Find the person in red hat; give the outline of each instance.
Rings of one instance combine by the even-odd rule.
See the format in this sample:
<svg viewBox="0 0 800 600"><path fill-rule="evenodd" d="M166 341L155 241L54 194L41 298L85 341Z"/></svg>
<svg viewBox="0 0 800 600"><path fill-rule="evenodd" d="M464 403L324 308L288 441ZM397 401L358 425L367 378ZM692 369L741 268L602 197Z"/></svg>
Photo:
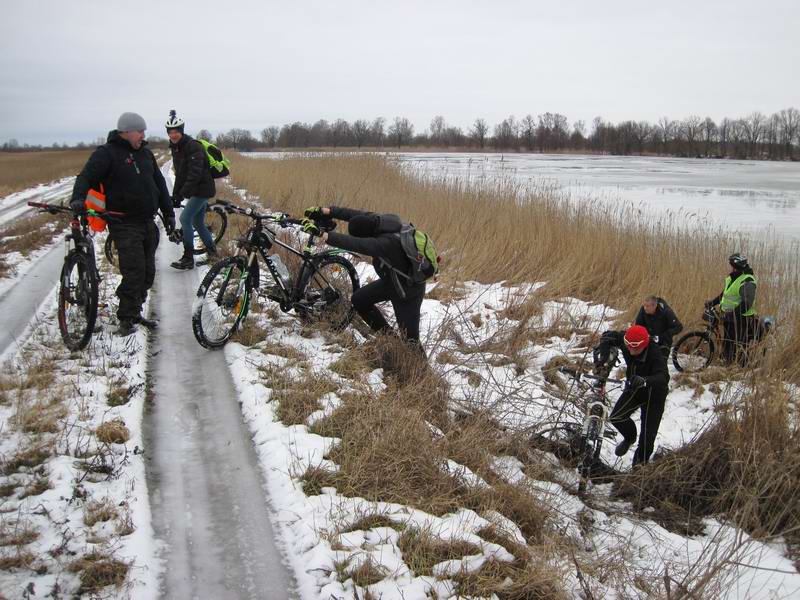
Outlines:
<svg viewBox="0 0 800 600"><path fill-rule="evenodd" d="M600 341L593 354L595 366L599 369L607 368L612 346L620 349L626 364L626 386L616 403L608 419L622 435L623 439L616 447L615 454L620 457L624 456L637 439L636 425L631 416L637 409L641 409L640 426L638 445L633 458L633 465L648 462L654 448L655 441L665 406L669 379L666 358L657 345L651 342L647 329L640 325L633 325L625 331L608 331L603 334Z"/></svg>

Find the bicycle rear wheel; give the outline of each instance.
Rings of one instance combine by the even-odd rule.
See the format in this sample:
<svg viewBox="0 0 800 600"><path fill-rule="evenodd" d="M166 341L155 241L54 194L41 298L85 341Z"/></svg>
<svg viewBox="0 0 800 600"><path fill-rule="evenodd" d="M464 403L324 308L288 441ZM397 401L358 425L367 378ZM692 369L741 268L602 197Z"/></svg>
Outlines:
<svg viewBox="0 0 800 600"><path fill-rule="evenodd" d="M715 353L715 346L713 341L708 333L704 331L695 331L686 334L679 339L672 349L672 362L676 369L681 372L691 373L698 372L704 369L709 365L713 358Z"/></svg>
<svg viewBox="0 0 800 600"><path fill-rule="evenodd" d="M65 345L71 350L81 350L87 346L93 333L97 316L98 304L98 284L95 271L86 258L76 253L70 253L67 257L61 272L58 299L58 319L60 332Z"/></svg>
<svg viewBox="0 0 800 600"><path fill-rule="evenodd" d="M335 329L344 328L349 324L353 316L353 310L351 302L352 295L360 286L357 273L353 265L344 257L337 255L326 255L314 263L303 286L303 303L306 308L306 316L316 319Z"/></svg>
<svg viewBox="0 0 800 600"><path fill-rule="evenodd" d="M246 258L239 256L227 258L213 265L206 275L198 289L192 312L192 324L194 335L201 346L208 348L217 348L223 346L235 332L248 312L251 292L251 285L246 267Z"/></svg>
<svg viewBox="0 0 800 600"><path fill-rule="evenodd" d="M219 244L227 228L227 214L220 208L213 208L209 207L205 216L205 224L212 236L215 246ZM201 255L206 253L206 247L195 230L194 238L193 253L196 255Z"/></svg>

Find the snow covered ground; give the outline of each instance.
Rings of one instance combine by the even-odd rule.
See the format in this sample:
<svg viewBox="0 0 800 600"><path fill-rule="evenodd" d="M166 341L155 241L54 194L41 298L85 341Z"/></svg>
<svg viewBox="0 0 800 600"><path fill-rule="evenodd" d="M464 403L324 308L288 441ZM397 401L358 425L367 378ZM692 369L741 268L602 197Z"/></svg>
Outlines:
<svg viewBox="0 0 800 600"><path fill-rule="evenodd" d="M22 392L2 382L6 401L0 404L0 457L5 465L23 449L45 443L56 447L56 455L38 464L0 473L0 488L14 484L9 495L0 499L0 523L5 537L31 531L39 533L27 544L0 546L2 558L29 553L33 567L0 569L0 595L41 599L53 591L67 597L81 586L78 574L68 569L78 557L99 553L133 565L124 586L104 588L102 597L157 598L173 548L158 539L164 516L150 513L164 504L147 477L144 456L169 453L171 440L143 431L147 418L183 420L182 411L193 410L191 401L172 394L165 374L157 377L160 409L145 417L147 370L155 350L143 331L123 340L109 334L113 318L104 313L101 330L84 353L71 354L62 347L55 322L54 286L31 311L31 326L8 357L3 372L22 385ZM461 510L440 517L407 506L343 496L329 486L317 494L305 494L299 477L310 467L338 468L326 456L339 440L315 434L308 428L334 411L355 385L379 391L385 384L382 369L366 372L355 382L331 367L346 351L320 332L308 332L294 317L265 309L247 317L263 326L266 337L248 346L232 341L221 352L208 352L193 346L186 304L185 333L171 350L193 358L199 351L226 364L263 478L263 497L242 494L240 509L268 514L301 599L363 598L367 592L346 575L367 562L387 575L367 589L373 598L452 598L456 572L473 572L489 561L513 561L510 550L478 535L490 523L519 543L525 543L519 525L498 513ZM579 417L542 371L554 357L582 358L586 351L575 331L598 332L608 328L617 311L568 297L545 302L534 312L528 327L535 332L510 358L484 349L516 328L519 304L532 297L541 284L518 286L466 282L451 293L436 294L424 301L422 330L430 361L449 384L453 411L484 410L511 430L536 432L549 422ZM778 540L768 545L713 519L706 519L704 535L684 536L668 531L610 495L610 485L595 485L584 499L576 493L577 475L550 454L536 450L555 477L550 481L531 479L514 456L495 456L494 471L503 480L533 489L544 504L554 507L558 527L596 561L624 561L631 576L624 580L603 577L602 572L581 574L597 598L648 598L643 581L660 581L667 569L675 580L725 559L727 564L718 598L791 598L800 596L800 577ZM278 371L290 379L303 377L302 367L333 382L333 389L320 397L320 408L302 425L284 425L276 417L277 405L264 373ZM656 444L676 448L703 428L720 398L708 385L699 393L686 387L672 390ZM477 553L435 565L434 576L419 576L409 567L397 543L402 530L417 527L442 540L472 543ZM19 422L19 407L39 404L60 423L54 431L26 431ZM125 443L101 442L94 433L101 424L121 420L130 434ZM441 467L471 486L488 485L466 467L451 461ZM166 273L163 259L153 296L170 291L160 283L168 276L181 276L193 286L204 273ZM568 597L581 598L581 585L571 563L564 561ZM355 532L349 527L368 515L383 515L384 524ZM102 297L112 300L117 274L105 267ZM628 470L628 459L617 459L607 443L602 458L616 470ZM229 591L225 597L275 597L271 589ZM186 576L202 578L203 563L188 563ZM235 546L240 533L233 527L219 543ZM113 516L93 522L103 504L114 507ZM376 276L369 265L358 264L362 282ZM201 401L230 404L234 398L208 397ZM187 505L186 518L203 519L201 513ZM205 446L174 451L204 453ZM176 250L162 238L162 251ZM221 446L218 439L208 437L207 444ZM195 587L195 597L210 597Z"/></svg>

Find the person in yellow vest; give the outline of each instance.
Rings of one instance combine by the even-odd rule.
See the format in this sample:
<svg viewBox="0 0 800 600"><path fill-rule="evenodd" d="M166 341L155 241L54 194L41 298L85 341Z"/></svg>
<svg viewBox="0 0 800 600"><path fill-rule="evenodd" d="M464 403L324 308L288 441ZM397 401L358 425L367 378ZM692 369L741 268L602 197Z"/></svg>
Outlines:
<svg viewBox="0 0 800 600"><path fill-rule="evenodd" d="M723 328L723 357L729 364L738 359L743 367L747 362L747 346L754 337L757 323L756 302L756 293L757 281L746 257L738 253L730 255L728 260L730 267L729 274L724 283L724 289L718 296L704 303L707 308L718 305L722 314Z"/></svg>

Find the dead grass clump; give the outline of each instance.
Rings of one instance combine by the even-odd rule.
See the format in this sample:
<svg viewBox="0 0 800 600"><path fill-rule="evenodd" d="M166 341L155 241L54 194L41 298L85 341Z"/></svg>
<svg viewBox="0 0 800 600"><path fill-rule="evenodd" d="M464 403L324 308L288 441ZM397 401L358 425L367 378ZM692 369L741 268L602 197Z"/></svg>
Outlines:
<svg viewBox="0 0 800 600"><path fill-rule="evenodd" d="M326 394L336 391L337 385L325 376L318 374L311 374L301 380L293 382L287 387L273 387L273 398L277 403L276 415L280 421L287 425L296 424L304 424L310 415L321 408L319 399Z"/></svg>
<svg viewBox="0 0 800 600"><path fill-rule="evenodd" d="M360 381L362 376L370 372L373 368L363 346L359 346L347 351L328 366L330 370L347 379L356 381Z"/></svg>
<svg viewBox="0 0 800 600"><path fill-rule="evenodd" d="M99 441L108 444L116 443L119 444L127 442L130 438L130 433L124 422L120 418L105 422L95 430L95 434Z"/></svg>
<svg viewBox="0 0 800 600"><path fill-rule="evenodd" d="M432 570L435 565L447 560L457 560L467 556L481 555L480 548L471 543L458 540L444 541L437 537L429 530L414 528L408 528L400 536L398 540L398 546L401 551L404 561L415 576L433 576Z"/></svg>
<svg viewBox="0 0 800 600"><path fill-rule="evenodd" d="M559 375L559 369L564 368L571 369L578 372L584 370L583 366L576 363L572 358L561 355L557 355L548 360L542 370L543 376L546 382L554 386L563 393L567 387Z"/></svg>
<svg viewBox="0 0 800 600"><path fill-rule="evenodd" d="M10 571L13 569L18 569L29 568L35 560L35 556L31 553L27 551L18 549L16 552L8 556L0 556L0 571Z"/></svg>
<svg viewBox="0 0 800 600"><path fill-rule="evenodd" d="M20 450L12 457L4 463L2 470L3 474L9 475L18 471L24 467L30 468L35 467L41 464L51 456L52 448L51 444L48 443L29 446Z"/></svg>
<svg viewBox="0 0 800 600"><path fill-rule="evenodd" d="M17 424L22 431L29 433L41 434L42 433L55 433L59 431L63 425L63 420L67 413L67 408L60 404L54 404L50 402L38 402L28 405L20 405L20 410L16 416Z"/></svg>
<svg viewBox="0 0 800 600"><path fill-rule="evenodd" d="M8 483L6 484L0 485L0 498L6 498L14 494L17 487L20 487L16 484L12 483Z"/></svg>
<svg viewBox="0 0 800 600"><path fill-rule="evenodd" d="M551 521L553 509L540 500L533 494L528 492L522 486L509 484L501 481L493 482L491 489L482 490L478 496L475 508L483 511L492 510L500 513L517 524L529 544L538 544L543 540L547 529L547 523Z"/></svg>
<svg viewBox="0 0 800 600"><path fill-rule="evenodd" d="M800 459L795 450L800 442L800 432L790 424L787 397L764 380L748 390L726 410L720 411L718 420L685 446L658 458L645 467L621 478L616 486L616 494L640 507L653 506L657 512L672 516L678 507L693 518L722 514L756 537L768 535L784 535L791 544L800 543L800 499L796 492L800 485ZM689 531L695 526L685 519Z"/></svg>
<svg viewBox="0 0 800 600"><path fill-rule="evenodd" d="M109 406L114 407L125 405L130 401L130 389L119 381L111 385L111 390L108 395L106 401Z"/></svg>
<svg viewBox="0 0 800 600"><path fill-rule="evenodd" d="M100 501L89 501L84 507L84 522L86 526L91 527L97 523L111 520L117 518L118 512L113 503L108 498Z"/></svg>
<svg viewBox="0 0 800 600"><path fill-rule="evenodd" d="M350 560L342 561L338 561L334 563L334 568L337 574L337 578L342 582L352 579L353 583L357 586L364 588L377 583L381 581L387 577L388 573L385 568L380 565L375 563L370 557L355 568L350 568ZM371 597L368 593L363 597L367 598Z"/></svg>
<svg viewBox="0 0 800 600"><path fill-rule="evenodd" d="M304 493L309 496L320 495L323 488L330 487L336 487L339 481L338 477L338 473L319 467L309 467L300 477L299 479L303 486Z"/></svg>
<svg viewBox="0 0 800 600"><path fill-rule="evenodd" d="M249 318L244 319L236 332L231 338L244 346L250 347L264 340L269 334L269 332L256 316L251 314Z"/></svg>
<svg viewBox="0 0 800 600"><path fill-rule="evenodd" d="M488 561L479 569L473 572L461 572L453 577L456 597L466 597L485 598L496 597L505 600L565 600L570 597L564 591L563 575L545 563L537 561L526 563L508 563L492 559Z"/></svg>
<svg viewBox="0 0 800 600"><path fill-rule="evenodd" d="M398 529L402 526L383 514L373 514L371 515L363 516L350 525L337 531L338 534L356 531L365 531L381 527L386 527Z"/></svg>
<svg viewBox="0 0 800 600"><path fill-rule="evenodd" d="M291 346L286 344L274 343L267 343L260 346L261 353L277 356L285 358L291 363L296 363L304 361L306 357L303 353Z"/></svg>
<svg viewBox="0 0 800 600"><path fill-rule="evenodd" d="M16 522L5 524L0 528L0 546L21 546L29 544L38 539L40 533L28 526L24 526Z"/></svg>
<svg viewBox="0 0 800 600"><path fill-rule="evenodd" d="M37 496L42 494L51 488L51 483L48 477L37 477L33 482L25 487L19 497L22 499L33 496Z"/></svg>
<svg viewBox="0 0 800 600"><path fill-rule="evenodd" d="M112 556L98 551L93 551L70 564L69 571L79 574L81 584L79 594L86 594L95 593L108 586L120 587L125 581L130 568L129 564L116 559Z"/></svg>

